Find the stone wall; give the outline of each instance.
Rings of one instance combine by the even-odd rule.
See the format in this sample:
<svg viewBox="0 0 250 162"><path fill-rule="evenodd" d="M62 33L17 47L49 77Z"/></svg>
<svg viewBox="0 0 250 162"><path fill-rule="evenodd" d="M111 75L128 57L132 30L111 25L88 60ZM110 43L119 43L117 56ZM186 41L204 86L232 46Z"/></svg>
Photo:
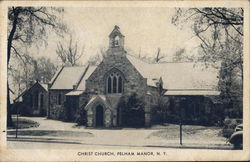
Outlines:
<svg viewBox="0 0 250 162"><path fill-rule="evenodd" d="M105 127L109 127L116 126L116 106L115 106L111 103L110 102L111 100L110 96L105 96L105 102L99 95L95 95L93 100L85 107L85 109L87 112L87 126L91 127L95 127L96 125L96 109L99 105L100 106L103 108L103 122ZM113 96L112 99L115 100L116 103L118 99L119 101L119 95L117 96ZM114 104L116 104L115 102ZM112 105L114 106L111 106Z"/></svg>
<svg viewBox="0 0 250 162"><path fill-rule="evenodd" d="M48 118L62 120L66 118L64 112L64 106L66 99L66 98L65 94L71 91L72 90L50 90L49 93L49 108L48 112L49 110ZM62 99L61 104L62 105L58 105L58 95L61 94Z"/></svg>
<svg viewBox="0 0 250 162"><path fill-rule="evenodd" d="M121 95L129 96L135 93L140 97L141 97L146 100L145 95L146 97L147 87L147 80L144 78L142 76L130 62L127 58L126 55L126 51L119 49L113 49L107 51L107 55L104 59L96 69L87 80L86 83L86 92L94 93L99 94L105 94L108 96L111 96L106 94L106 78L108 76L109 72L113 69L119 70L123 75L124 76L123 87L123 94ZM106 126L110 126L112 122L113 127L117 125L117 119L116 121L117 115L117 103L116 105L112 105L113 109L115 109L110 112L107 112L107 115L104 116L107 118ZM145 121L146 125L150 125L151 120L150 107L151 109L150 104L146 104L145 109ZM88 112L88 121L91 120L92 121L95 114L94 112ZM108 116L112 113L112 117L110 123L108 120ZM94 126L94 122L88 122L90 126ZM112 94L110 100L112 101Z"/></svg>
<svg viewBox="0 0 250 162"><path fill-rule="evenodd" d="M105 90L106 80L105 76L106 76L108 72L114 68L118 69L123 74L125 79L124 84L124 95L131 95L132 93L136 93L143 96L146 94L146 79L141 76L141 75L129 61L126 57L125 55L119 54L114 53L109 55L105 58L92 74L86 82L86 91L89 92L94 92L100 94L105 94Z"/></svg>

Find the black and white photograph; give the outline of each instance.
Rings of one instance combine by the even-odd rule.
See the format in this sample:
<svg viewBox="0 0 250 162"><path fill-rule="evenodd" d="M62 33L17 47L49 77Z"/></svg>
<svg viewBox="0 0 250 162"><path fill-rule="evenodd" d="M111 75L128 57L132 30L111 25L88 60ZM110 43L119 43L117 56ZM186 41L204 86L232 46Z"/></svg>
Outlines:
<svg viewBox="0 0 250 162"><path fill-rule="evenodd" d="M188 154L188 150L195 152L201 151L205 153L214 152L222 152L221 157L208 157L207 160L227 160L234 159L234 153L246 153L237 160L249 160L249 122L249 94L245 92L249 82L249 60L249 44L245 44L249 36L249 10L249 3L243 3L237 6L233 5L225 6L209 6L189 5L185 6L149 5L143 6L143 0L136 5L123 1L124 5L116 5L119 1L108 3L102 4L97 2L92 5L78 5L71 3L54 5L38 3L32 5L28 3L17 5L13 3L2 5L3 11L1 15L7 21L1 20L1 25L6 28L6 33L1 35L1 41L5 41L1 50L1 68L4 63L5 69L1 69L1 80L6 90L6 94L1 99L1 124L1 138L5 140L6 150L23 151L74 150L75 160L92 160L96 157L118 160L157 160L174 160L183 159L177 155L179 151L186 151L185 155L188 160L199 160L202 154ZM7 160L34 159L33 154L22 158L14 158L10 155L3 158ZM60 154L55 156L54 160L59 160ZM229 159L220 159L225 155ZM47 158L52 157L47 151Z"/></svg>

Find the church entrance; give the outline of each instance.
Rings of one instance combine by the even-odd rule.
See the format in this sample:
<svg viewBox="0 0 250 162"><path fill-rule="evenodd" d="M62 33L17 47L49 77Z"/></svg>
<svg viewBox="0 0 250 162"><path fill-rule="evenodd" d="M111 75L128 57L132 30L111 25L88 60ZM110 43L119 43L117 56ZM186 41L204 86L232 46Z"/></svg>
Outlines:
<svg viewBox="0 0 250 162"><path fill-rule="evenodd" d="M96 117L95 115L96 121L96 127L103 127L104 125L104 120L103 115L104 117L103 111L103 107L100 105L99 104L96 108Z"/></svg>

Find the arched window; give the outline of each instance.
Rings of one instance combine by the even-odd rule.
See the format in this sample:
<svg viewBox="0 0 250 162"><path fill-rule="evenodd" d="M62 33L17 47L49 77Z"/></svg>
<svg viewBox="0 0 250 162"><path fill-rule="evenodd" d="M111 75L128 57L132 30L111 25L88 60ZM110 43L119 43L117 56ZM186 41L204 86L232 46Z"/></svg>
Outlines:
<svg viewBox="0 0 250 162"><path fill-rule="evenodd" d="M123 91L123 79L121 75L119 75L121 74L117 72L113 72L107 77L106 86L106 92L109 93L122 93Z"/></svg>
<svg viewBox="0 0 250 162"><path fill-rule="evenodd" d="M119 76L118 81L118 93L122 93L122 80L121 76Z"/></svg>
<svg viewBox="0 0 250 162"><path fill-rule="evenodd" d="M117 93L117 77L115 75L113 78L113 93Z"/></svg>
<svg viewBox="0 0 250 162"><path fill-rule="evenodd" d="M109 75L108 80L108 88L107 86L108 93L109 93L113 92L111 90L112 85L111 81L111 77Z"/></svg>

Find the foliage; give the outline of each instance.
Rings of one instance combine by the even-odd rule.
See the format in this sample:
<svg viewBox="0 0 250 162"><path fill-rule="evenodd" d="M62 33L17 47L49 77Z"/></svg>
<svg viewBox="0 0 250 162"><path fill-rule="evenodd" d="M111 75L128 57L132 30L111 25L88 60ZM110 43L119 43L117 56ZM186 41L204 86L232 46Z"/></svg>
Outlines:
<svg viewBox="0 0 250 162"><path fill-rule="evenodd" d="M175 52L172 60L174 61L172 62L189 62L194 61L192 57L186 55L186 51L185 48L181 48Z"/></svg>
<svg viewBox="0 0 250 162"><path fill-rule="evenodd" d="M25 64L29 61L30 55L29 57L28 47L30 47L34 44L39 44L44 43L46 46L46 39L50 30L52 30L60 36L63 32L61 31L66 31L67 29L62 20L61 16L64 11L64 8L44 7L17 7L13 6L8 8L8 31L7 54L7 61L8 69L10 69L10 58L15 57L20 60ZM9 82L7 88L7 121L8 127L12 125L10 110ZM15 64L15 61L12 63Z"/></svg>
<svg viewBox="0 0 250 162"><path fill-rule="evenodd" d="M81 107L81 109L80 107L78 112L77 110L75 117L76 115L75 119L74 123L75 122L79 125L86 125L87 123L87 116L86 118L87 113L85 109L83 108L85 107Z"/></svg>
<svg viewBox="0 0 250 162"><path fill-rule="evenodd" d="M242 120L241 119L225 118L223 122L223 128L222 132L223 136L227 138L231 136L235 130L235 129L237 125L242 124Z"/></svg>
<svg viewBox="0 0 250 162"><path fill-rule="evenodd" d="M34 60L34 68L35 78L37 81L41 81L43 83L47 83L51 80L54 75L56 71L56 67L52 61L49 58L41 57L36 60Z"/></svg>
<svg viewBox="0 0 250 162"><path fill-rule="evenodd" d="M11 68L8 72L11 79L13 83L12 87L17 90L17 94L19 94L26 89L33 85L35 81L38 81L43 83L47 83L50 81L54 74L56 70L56 68L49 58L41 57L40 57L36 59L34 58L30 58L30 61L25 64L21 62L17 63L15 66L11 66Z"/></svg>
<svg viewBox="0 0 250 162"><path fill-rule="evenodd" d="M18 56L19 59L26 61L25 58L28 57L27 52L29 51L22 51L22 47L32 46L34 43L47 43L46 39L48 35L48 30L54 30L57 34L62 35L62 31L66 31L66 26L62 22L61 18L58 16L65 10L62 8L40 7L10 7L8 11L8 17L9 21L8 22L8 63L12 53Z"/></svg>
<svg viewBox="0 0 250 162"><path fill-rule="evenodd" d="M20 118L19 116L18 123L18 129L25 129L33 127L39 127L40 124L32 120ZM16 129L17 125L17 118L13 118L13 124L14 122L13 127L14 128Z"/></svg>
<svg viewBox="0 0 250 162"><path fill-rule="evenodd" d="M214 102L223 104L226 109L234 109L236 113L228 114L232 116L237 117L241 116L242 108L243 82L243 15L244 11L243 8L176 8L176 13L172 18L172 23L181 27L190 25L194 35L200 40L200 48L199 55L192 59L198 61L202 61L207 64L211 63L212 64L216 62L221 62L221 66L215 66L216 68L220 68L219 80L219 86L218 88L221 92L220 98L214 98ZM240 103L242 104L235 104Z"/></svg>
<svg viewBox="0 0 250 162"><path fill-rule="evenodd" d="M145 124L144 109L145 103L144 103L142 98L141 98L135 93L131 94L133 95L127 96L123 96L120 101L118 105L118 107L121 111L122 115L122 118L121 116L123 126L134 127L143 127Z"/></svg>
<svg viewBox="0 0 250 162"><path fill-rule="evenodd" d="M221 61L228 65L222 68L238 68L240 73L242 74L242 65L243 61L242 59L243 29L243 8L194 8L186 9L178 8L175 15L172 19L172 23L176 25L191 23L191 27L195 36L201 40L200 46L202 50L197 60L212 62Z"/></svg>

